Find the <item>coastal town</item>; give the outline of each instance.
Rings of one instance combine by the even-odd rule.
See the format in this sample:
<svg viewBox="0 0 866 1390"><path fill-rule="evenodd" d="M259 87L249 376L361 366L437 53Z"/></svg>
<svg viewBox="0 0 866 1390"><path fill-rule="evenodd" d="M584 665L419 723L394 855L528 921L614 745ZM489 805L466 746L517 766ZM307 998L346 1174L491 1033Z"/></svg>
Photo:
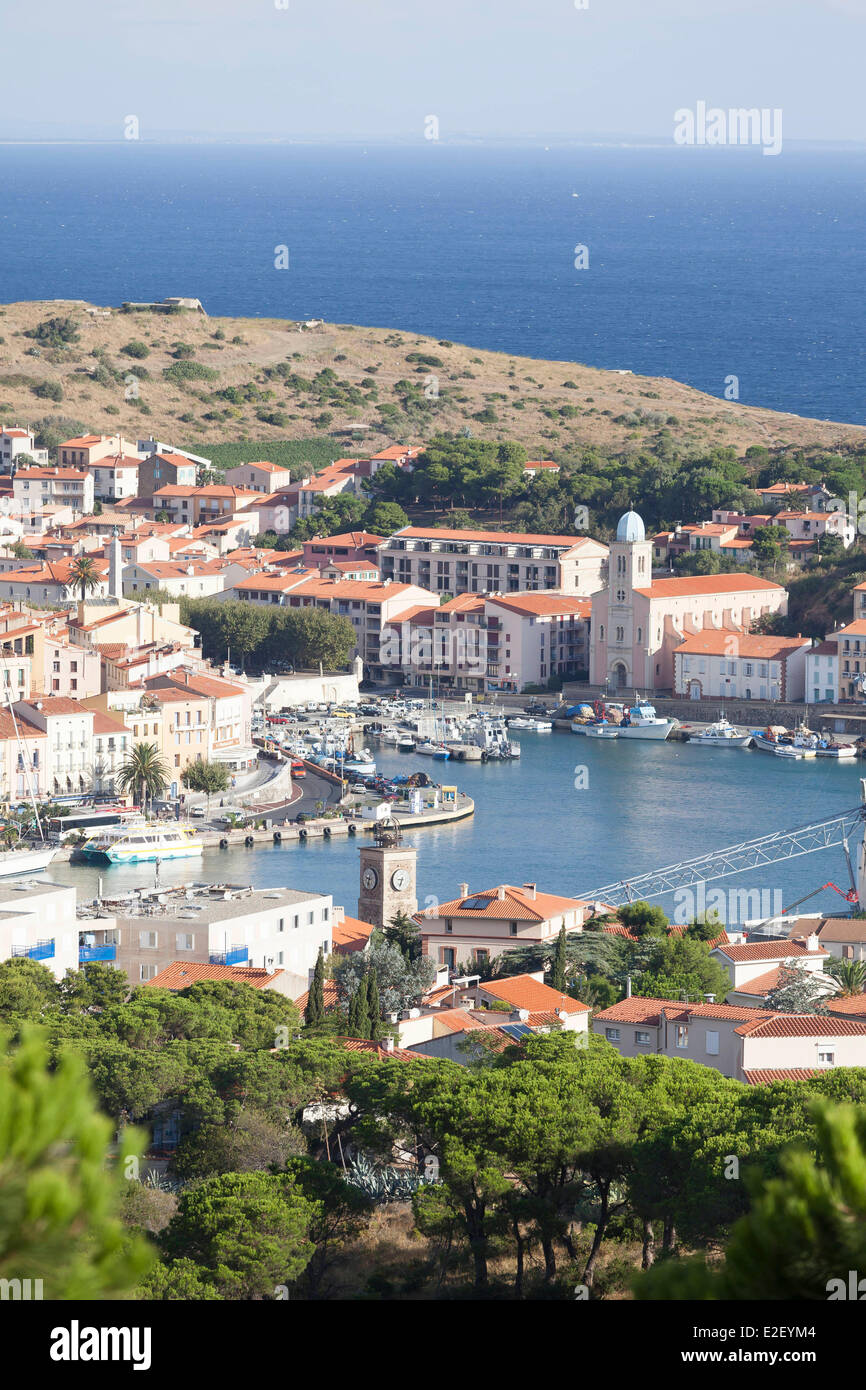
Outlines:
<svg viewBox="0 0 866 1390"><path fill-rule="evenodd" d="M409 1096L451 1094L489 1075L511 1083L557 1064L597 1107L605 1084L646 1085L652 1058L689 1070L686 1088L725 1088L726 1103L795 1085L804 1106L850 1069L866 1068L866 783L844 768L866 749L866 583L854 572L843 600L849 613L818 637L789 632L789 587L822 561L855 553L859 539L848 508L823 484L778 482L754 488L765 511L724 510L653 533L632 506L596 539L584 507L566 534L478 527L448 510L412 522L375 483L398 478L404 498L427 459L424 444L396 444L301 471L259 459L218 471L209 457L160 440L87 433L44 447L29 424L5 424L0 431L0 785L5 811L0 867L0 995L25 980L62 998L74 987L111 1009L196 1012L209 999L275 1020L266 1058L305 1056L315 1083L298 1087L291 1152L335 1161L361 1205L349 1225L355 1240L380 1208L436 1237L436 1204L469 1201L460 1167L432 1113L413 1121L427 1137L411 1152L401 1134ZM830 761L851 781L851 812L814 815L809 845L781 811L773 818L778 862L819 847L845 850L848 884L820 883L799 899L780 868L778 890L733 893L709 907L705 884L768 859L762 838L659 869L621 852L576 891L566 868L540 883L532 838L513 854L515 883L479 878L483 857L464 867L460 833L472 823L483 847L496 813L482 783L510 766L529 791L537 748L591 755L594 777L604 776L605 758L675 757L684 744L710 749L696 779L716 760L770 770L765 754L792 761L800 786ZM424 1275L459 1286L469 1270L477 1296L502 1279L553 1289L564 1267L578 1297L602 1297L631 1278L614 1274L607 1174L580 1177L592 1238L576 1240L577 1198L557 1190L540 1217L527 1208L496 1276L490 1268L499 1239L464 1214L452 1228L454 1257ZM239 1152L203 1169L207 1132L183 1082L125 1088L105 1073L100 1101L120 1123L141 1127L146 1182L176 1203L191 1175L246 1169ZM635 1195L633 1270L665 1272L679 1225L698 1246L746 1210L741 1197L723 1202L704 1230L675 1197L653 1204ZM153 1297L204 1297L213 1277L200 1270L184 1295L186 1274L165 1254ZM382 1067L387 1137L371 1148L363 1123L365 1088ZM431 896L418 886L434 827L455 834ZM263 1163L285 1160L286 1137L263 1102L255 1122ZM376 504L381 529L340 525L339 499ZM520 463L527 489L561 469L552 459ZM505 1215L523 1180L503 1177L492 1204ZM507 1140L487 1139L504 1174L517 1162ZM319 1297L311 1265L292 1296ZM838 894L831 912L808 906L822 888ZM685 888L686 911L655 903ZM246 1296L271 1296L259 1270ZM481 1142L470 1126L460 1133L461 1153ZM629 1159L616 1182L640 1186Z"/></svg>

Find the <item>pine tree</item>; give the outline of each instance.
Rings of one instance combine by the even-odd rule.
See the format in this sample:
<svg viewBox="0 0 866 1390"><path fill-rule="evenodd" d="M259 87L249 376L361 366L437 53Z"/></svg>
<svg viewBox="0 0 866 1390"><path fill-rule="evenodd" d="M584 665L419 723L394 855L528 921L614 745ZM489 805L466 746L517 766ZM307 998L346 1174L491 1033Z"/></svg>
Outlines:
<svg viewBox="0 0 866 1390"><path fill-rule="evenodd" d="M370 1021L368 995L368 981L366 975L362 980L356 993L356 1035L361 1038L369 1038L370 1030Z"/></svg>
<svg viewBox="0 0 866 1390"><path fill-rule="evenodd" d="M563 924L559 933L551 975L551 987L556 990L564 992L566 988L566 932Z"/></svg>
<svg viewBox="0 0 866 1390"><path fill-rule="evenodd" d="M325 1013L324 998L324 957L321 948L318 954L305 1011L305 1022L308 1026L322 1022Z"/></svg>
<svg viewBox="0 0 866 1390"><path fill-rule="evenodd" d="M371 971L367 981L368 1012L369 1024L368 1036L373 1040L377 1039L381 1017L381 1009L377 975L375 966Z"/></svg>

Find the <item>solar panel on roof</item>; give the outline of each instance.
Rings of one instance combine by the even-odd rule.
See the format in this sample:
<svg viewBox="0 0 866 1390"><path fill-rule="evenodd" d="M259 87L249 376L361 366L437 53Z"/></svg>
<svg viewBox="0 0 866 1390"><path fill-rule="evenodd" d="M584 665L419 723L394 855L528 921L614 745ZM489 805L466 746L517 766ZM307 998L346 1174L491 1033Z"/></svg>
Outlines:
<svg viewBox="0 0 866 1390"><path fill-rule="evenodd" d="M477 897L465 900L461 904L461 909L468 910L483 909L487 907L490 900L482 897Z"/></svg>
<svg viewBox="0 0 866 1390"><path fill-rule="evenodd" d="M514 1023L510 1024L501 1025L501 1031L505 1032L511 1037L518 1040L534 1031L525 1023Z"/></svg>

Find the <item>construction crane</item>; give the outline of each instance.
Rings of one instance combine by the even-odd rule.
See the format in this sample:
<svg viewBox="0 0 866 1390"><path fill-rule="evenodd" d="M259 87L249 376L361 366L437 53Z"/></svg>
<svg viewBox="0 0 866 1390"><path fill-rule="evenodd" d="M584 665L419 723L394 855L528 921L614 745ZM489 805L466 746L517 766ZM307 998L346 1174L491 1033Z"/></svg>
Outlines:
<svg viewBox="0 0 866 1390"><path fill-rule="evenodd" d="M637 900L645 900L821 850L841 845L845 852L851 883L850 892L836 889L850 902L858 902L866 909L866 781L860 778L861 802L857 807L827 819L786 831L780 831L705 854L628 879L624 879L578 895L584 900L618 907ZM861 836L856 880L847 842L859 831Z"/></svg>

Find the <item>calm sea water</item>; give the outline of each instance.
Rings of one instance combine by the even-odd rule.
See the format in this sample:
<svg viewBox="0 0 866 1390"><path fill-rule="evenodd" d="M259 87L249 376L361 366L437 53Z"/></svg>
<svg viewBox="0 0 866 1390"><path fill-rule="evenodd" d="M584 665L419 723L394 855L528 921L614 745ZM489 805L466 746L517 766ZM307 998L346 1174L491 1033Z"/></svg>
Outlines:
<svg viewBox="0 0 866 1390"><path fill-rule="evenodd" d="M452 898L463 880L473 889L535 880L541 890L580 895L617 880L748 839L828 818L858 805L861 763L843 765L827 759L792 763L752 750L711 750L670 743L637 742L601 744L563 732L540 735L520 732L520 762L442 765L428 759L374 749L380 769L389 773L422 768L442 782L453 780L476 800L476 814L471 820L406 836L418 850L418 897ZM347 839L255 849L206 852L200 867L187 861L161 866L162 884L201 880L328 891L353 916L358 898L358 843ZM763 902L745 915L779 911L829 881L849 887L843 851L837 847L726 880L722 887L765 893ZM153 867L116 866L101 871L105 894L153 883ZM76 884L83 899L95 895L99 875L93 867L63 864L52 870L52 879ZM839 895L827 890L802 906L802 911L847 910ZM589 785L575 789L575 768L585 767ZM670 913L676 907L671 896L659 900Z"/></svg>
<svg viewBox="0 0 866 1390"><path fill-rule="evenodd" d="M737 375L742 402L818 417L865 423L866 154L786 150L776 159L754 150L672 150L454 148L423 142L413 149L322 147L172 147L130 142L120 146L0 146L0 300L77 297L108 304L175 294L199 296L211 314L310 317L415 330L487 348L675 378L721 397L726 376ZM589 246L590 269L573 269L574 247ZM274 270L274 248L289 246L290 270Z"/></svg>

